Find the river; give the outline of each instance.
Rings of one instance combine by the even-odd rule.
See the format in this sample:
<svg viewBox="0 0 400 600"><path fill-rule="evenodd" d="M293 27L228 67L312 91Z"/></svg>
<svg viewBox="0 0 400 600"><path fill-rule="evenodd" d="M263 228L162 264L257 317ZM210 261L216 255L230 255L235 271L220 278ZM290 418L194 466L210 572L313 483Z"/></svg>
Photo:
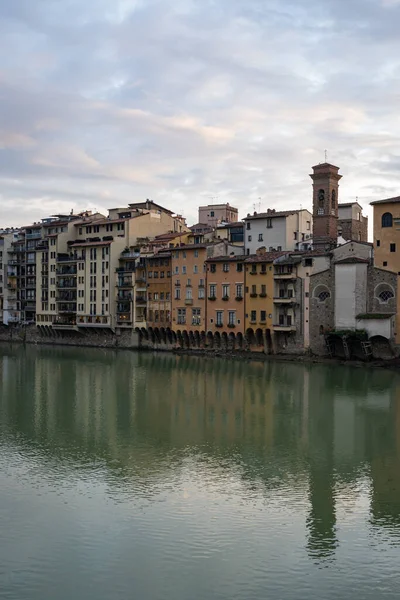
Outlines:
<svg viewBox="0 0 400 600"><path fill-rule="evenodd" d="M0 598L10 600L128 600L200 600L379 599L399 598L400 580L400 376L393 372L363 368L271 362L266 363L92 349L9 346L0 345Z"/></svg>

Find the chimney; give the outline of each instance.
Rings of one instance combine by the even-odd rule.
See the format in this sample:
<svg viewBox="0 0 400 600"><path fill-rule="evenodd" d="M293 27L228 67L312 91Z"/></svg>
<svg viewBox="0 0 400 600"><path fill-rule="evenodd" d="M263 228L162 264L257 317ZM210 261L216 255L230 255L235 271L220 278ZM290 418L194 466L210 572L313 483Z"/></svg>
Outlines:
<svg viewBox="0 0 400 600"><path fill-rule="evenodd" d="M262 256L266 254L266 247L264 246L261 247L256 250L256 255L258 256Z"/></svg>

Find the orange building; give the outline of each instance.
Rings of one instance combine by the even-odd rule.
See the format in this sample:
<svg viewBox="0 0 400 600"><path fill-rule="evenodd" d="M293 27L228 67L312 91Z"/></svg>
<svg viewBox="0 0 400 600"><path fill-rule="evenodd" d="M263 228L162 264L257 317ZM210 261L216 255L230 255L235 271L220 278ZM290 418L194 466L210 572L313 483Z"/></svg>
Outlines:
<svg viewBox="0 0 400 600"><path fill-rule="evenodd" d="M223 332L244 333L245 322L244 317L244 265L245 255L240 256L228 256L211 258L207 260L207 332L215 333L218 331Z"/></svg>
<svg viewBox="0 0 400 600"><path fill-rule="evenodd" d="M151 257L146 258L147 276L147 327L171 328L171 252L161 251Z"/></svg>
<svg viewBox="0 0 400 600"><path fill-rule="evenodd" d="M205 261L207 257L207 245L203 244L195 245L184 245L171 251L172 283L172 330L177 331L182 330L190 332L205 330L206 324L206 303L205 299L206 289L206 282Z"/></svg>

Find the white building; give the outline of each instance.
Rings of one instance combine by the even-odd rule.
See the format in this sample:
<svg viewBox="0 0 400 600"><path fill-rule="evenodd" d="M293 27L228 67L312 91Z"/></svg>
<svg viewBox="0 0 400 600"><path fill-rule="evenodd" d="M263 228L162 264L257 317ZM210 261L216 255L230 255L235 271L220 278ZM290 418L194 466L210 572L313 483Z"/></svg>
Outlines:
<svg viewBox="0 0 400 600"><path fill-rule="evenodd" d="M273 209L269 209L264 213L256 213L249 215L244 219L245 227L245 234L244 238L245 248L245 253L248 255L255 254L260 247L264 247L269 251L292 250L304 249L303 247L312 237L312 214L306 209L297 210L277 211Z"/></svg>

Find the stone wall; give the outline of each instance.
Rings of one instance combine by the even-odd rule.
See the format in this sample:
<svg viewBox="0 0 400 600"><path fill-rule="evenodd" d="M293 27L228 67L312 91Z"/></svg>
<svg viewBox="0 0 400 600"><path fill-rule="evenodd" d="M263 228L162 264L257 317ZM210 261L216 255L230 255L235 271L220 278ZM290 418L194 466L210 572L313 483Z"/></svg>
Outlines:
<svg viewBox="0 0 400 600"><path fill-rule="evenodd" d="M335 316L334 308L335 288L334 268L329 269L311 276L310 279L310 312L309 316L310 334L310 348L312 353L323 356L328 354L325 342L324 334L329 330L334 328ZM329 291L330 297L321 302L317 295L324 290Z"/></svg>
<svg viewBox="0 0 400 600"><path fill-rule="evenodd" d="M397 283L398 279L397 274L392 272L375 267L368 267L368 295L367 308L368 312L385 313L396 314L397 310ZM379 293L386 289L392 289L394 294L394 298L390 299L386 302L382 302L378 297Z"/></svg>
<svg viewBox="0 0 400 600"><path fill-rule="evenodd" d="M361 222L354 219L338 219L338 230L342 230L342 237L346 240L351 240L364 242L368 242L368 218L363 216Z"/></svg>

